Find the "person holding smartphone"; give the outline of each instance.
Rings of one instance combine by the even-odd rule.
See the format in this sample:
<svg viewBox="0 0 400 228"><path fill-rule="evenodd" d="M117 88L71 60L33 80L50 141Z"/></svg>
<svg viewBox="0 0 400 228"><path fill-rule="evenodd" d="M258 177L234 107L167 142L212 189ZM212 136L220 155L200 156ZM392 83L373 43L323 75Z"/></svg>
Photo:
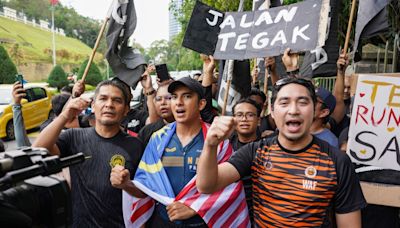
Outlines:
<svg viewBox="0 0 400 228"><path fill-rule="evenodd" d="M26 132L23 118L22 113L22 108L21 101L25 96L26 98L26 92L24 88L23 87L23 79L21 80L20 81L17 77L17 81L14 83L12 92L13 100L14 102L12 106L13 114L13 121L14 127L15 137L17 144L18 147L31 146L31 144L28 137L27 136ZM21 76L23 75L19 75L17 76Z"/></svg>

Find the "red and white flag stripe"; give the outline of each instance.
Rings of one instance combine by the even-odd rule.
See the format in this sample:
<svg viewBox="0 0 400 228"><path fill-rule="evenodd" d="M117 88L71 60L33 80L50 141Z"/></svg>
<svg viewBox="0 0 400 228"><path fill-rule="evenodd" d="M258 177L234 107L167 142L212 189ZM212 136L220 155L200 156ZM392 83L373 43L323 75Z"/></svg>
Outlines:
<svg viewBox="0 0 400 228"><path fill-rule="evenodd" d="M152 191L142 184L135 181L133 181L137 187L152 198L148 197L141 199L136 198L123 191L123 207L125 226L131 228L142 226L151 216L154 210L154 202L153 198L164 204L168 204L174 201L179 201L190 207L197 212L210 227L251 227L243 186L241 181L234 183L215 193L211 194L202 194L197 191L196 184L196 175L182 190L178 196L174 199L169 199ZM227 140L219 147L218 161L225 161L232 155L232 148Z"/></svg>

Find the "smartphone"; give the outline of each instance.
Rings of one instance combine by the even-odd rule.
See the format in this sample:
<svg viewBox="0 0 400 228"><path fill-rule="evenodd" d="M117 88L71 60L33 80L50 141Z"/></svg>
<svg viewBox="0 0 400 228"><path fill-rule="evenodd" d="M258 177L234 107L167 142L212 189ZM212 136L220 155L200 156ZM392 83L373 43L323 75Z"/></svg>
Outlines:
<svg viewBox="0 0 400 228"><path fill-rule="evenodd" d="M17 74L15 77L17 82L18 80L19 82L22 86L23 89L24 82L23 75L21 74Z"/></svg>
<svg viewBox="0 0 400 228"><path fill-rule="evenodd" d="M157 77L159 78L161 82L164 81L169 80L170 78L168 71L167 65L165 64L158 64L160 65L155 65Z"/></svg>

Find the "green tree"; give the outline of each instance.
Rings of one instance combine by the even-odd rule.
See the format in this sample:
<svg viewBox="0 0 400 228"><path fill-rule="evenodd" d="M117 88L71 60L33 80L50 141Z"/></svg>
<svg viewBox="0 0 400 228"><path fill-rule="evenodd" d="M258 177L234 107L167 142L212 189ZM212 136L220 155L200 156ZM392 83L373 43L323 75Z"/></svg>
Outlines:
<svg viewBox="0 0 400 228"><path fill-rule="evenodd" d="M57 87L58 91L59 90L63 87L69 84L69 81L67 80L67 76L65 72L61 66L60 65L56 65L52 70L49 76L47 81L51 87Z"/></svg>
<svg viewBox="0 0 400 228"><path fill-rule="evenodd" d="M96 63L93 62L90 67L87 75L85 79L85 82L90 85L95 86L104 79ZM78 78L81 79L88 62L88 60L85 60L81 65L81 66L78 72Z"/></svg>
<svg viewBox="0 0 400 228"><path fill-rule="evenodd" d="M0 84L9 84L14 82L15 80L15 76L17 73L17 69L13 62L12 61L4 47L1 44L0 46Z"/></svg>
<svg viewBox="0 0 400 228"><path fill-rule="evenodd" d="M18 43L15 43L11 48L9 51L10 52L10 56L15 62L17 66L20 66L24 61L24 54L20 47Z"/></svg>

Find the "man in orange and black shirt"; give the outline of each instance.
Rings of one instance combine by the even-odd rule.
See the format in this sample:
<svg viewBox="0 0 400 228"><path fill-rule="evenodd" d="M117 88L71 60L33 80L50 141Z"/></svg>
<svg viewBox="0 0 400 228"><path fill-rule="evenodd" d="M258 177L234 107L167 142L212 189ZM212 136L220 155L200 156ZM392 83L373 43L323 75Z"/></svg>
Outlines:
<svg viewBox="0 0 400 228"><path fill-rule="evenodd" d="M311 134L310 129L315 113L316 97L314 87L309 81L302 79L286 78L277 82L274 87L272 99L272 115L279 130L278 136L245 145L236 152L228 162L217 165L216 158L216 149L219 143L230 134L234 126L233 117L219 117L213 123L208 133L198 167L197 188L204 193L212 193L241 178L251 174L253 182L253 199L254 219L256 227L322 227L330 209L335 211L337 227L361 227L361 219L360 210L367 205L350 160L347 155L323 141L316 138Z"/></svg>

